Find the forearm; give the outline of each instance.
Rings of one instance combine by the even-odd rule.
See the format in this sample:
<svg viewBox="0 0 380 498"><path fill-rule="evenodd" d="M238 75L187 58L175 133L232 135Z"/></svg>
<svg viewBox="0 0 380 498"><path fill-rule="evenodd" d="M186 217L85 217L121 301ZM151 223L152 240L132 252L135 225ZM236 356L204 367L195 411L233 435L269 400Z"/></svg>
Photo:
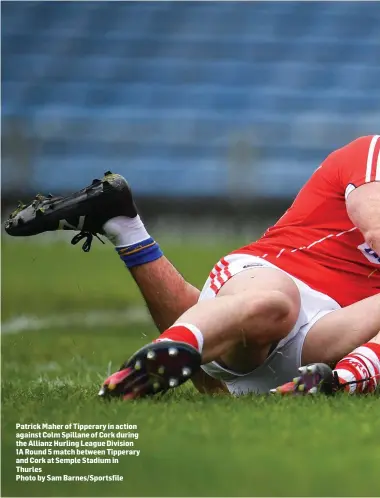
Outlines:
<svg viewBox="0 0 380 498"><path fill-rule="evenodd" d="M168 260L164 256L159 259L150 263L131 268L131 273L139 288L145 300L153 320L160 332L171 326L183 313L197 303L200 294L199 290L185 280L182 276Z"/></svg>

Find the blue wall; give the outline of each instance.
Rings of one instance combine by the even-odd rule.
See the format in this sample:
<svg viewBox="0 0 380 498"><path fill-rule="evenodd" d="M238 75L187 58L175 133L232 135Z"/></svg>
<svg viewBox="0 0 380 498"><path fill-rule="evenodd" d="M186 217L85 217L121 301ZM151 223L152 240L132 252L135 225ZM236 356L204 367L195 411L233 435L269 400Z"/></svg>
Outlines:
<svg viewBox="0 0 380 498"><path fill-rule="evenodd" d="M207 3L199 2L2 2L2 77L3 117L20 119L33 151L30 162L32 187L42 190L67 190L77 188L108 168L126 175L139 193L222 195L237 190L243 195L292 196L327 154L357 136L380 131L380 4L376 2L227 2ZM19 159L5 153L3 171L17 171ZM2 130L6 140L11 128L5 118Z"/></svg>

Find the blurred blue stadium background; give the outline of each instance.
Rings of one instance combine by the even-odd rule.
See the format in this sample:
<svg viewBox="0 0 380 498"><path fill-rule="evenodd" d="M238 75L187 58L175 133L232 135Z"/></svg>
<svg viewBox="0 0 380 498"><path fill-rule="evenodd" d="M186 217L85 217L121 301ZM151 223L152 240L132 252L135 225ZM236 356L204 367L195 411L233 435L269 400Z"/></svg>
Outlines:
<svg viewBox="0 0 380 498"><path fill-rule="evenodd" d="M260 197L289 200L329 152L360 135L378 132L380 125L380 2L65 2L14 2L2 1L2 173L3 195L21 191L69 191L83 186L107 169L124 174L140 196L231 198L250 199Z"/></svg>

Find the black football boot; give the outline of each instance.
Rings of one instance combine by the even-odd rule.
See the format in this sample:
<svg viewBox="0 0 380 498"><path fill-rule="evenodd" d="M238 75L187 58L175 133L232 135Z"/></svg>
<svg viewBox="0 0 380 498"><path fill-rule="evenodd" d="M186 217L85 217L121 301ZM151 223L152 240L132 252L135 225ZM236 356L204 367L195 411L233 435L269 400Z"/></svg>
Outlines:
<svg viewBox="0 0 380 498"><path fill-rule="evenodd" d="M137 215L137 209L133 199L131 190L126 180L120 175L107 171L102 179L94 179L92 184L79 191L64 197L44 196L39 193L29 205L20 204L5 223L5 231L12 236L30 236L49 231L62 230L71 230L80 232L71 240L74 245L86 237L83 247L84 252L89 251L93 236L104 235L103 226L109 219L118 216L125 216L133 218Z"/></svg>
<svg viewBox="0 0 380 498"><path fill-rule="evenodd" d="M150 396L163 392L181 385L189 379L199 370L201 362L201 356L197 349L186 343L174 341L158 341L147 345L139 350L126 362L122 365L120 369L105 380L99 392L99 396L103 398L117 397L128 400Z"/></svg>

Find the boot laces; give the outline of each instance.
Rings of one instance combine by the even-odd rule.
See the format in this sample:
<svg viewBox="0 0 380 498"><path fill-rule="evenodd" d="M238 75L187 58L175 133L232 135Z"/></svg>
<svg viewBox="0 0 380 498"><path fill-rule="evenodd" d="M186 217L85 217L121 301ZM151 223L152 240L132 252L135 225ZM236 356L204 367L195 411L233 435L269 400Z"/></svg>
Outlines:
<svg viewBox="0 0 380 498"><path fill-rule="evenodd" d="M72 238L71 243L71 244L75 245L81 241L81 240L86 239L82 245L82 249L85 253L90 251L93 239L95 236L102 244L106 244L105 243L96 233L92 233L88 231L81 231Z"/></svg>

